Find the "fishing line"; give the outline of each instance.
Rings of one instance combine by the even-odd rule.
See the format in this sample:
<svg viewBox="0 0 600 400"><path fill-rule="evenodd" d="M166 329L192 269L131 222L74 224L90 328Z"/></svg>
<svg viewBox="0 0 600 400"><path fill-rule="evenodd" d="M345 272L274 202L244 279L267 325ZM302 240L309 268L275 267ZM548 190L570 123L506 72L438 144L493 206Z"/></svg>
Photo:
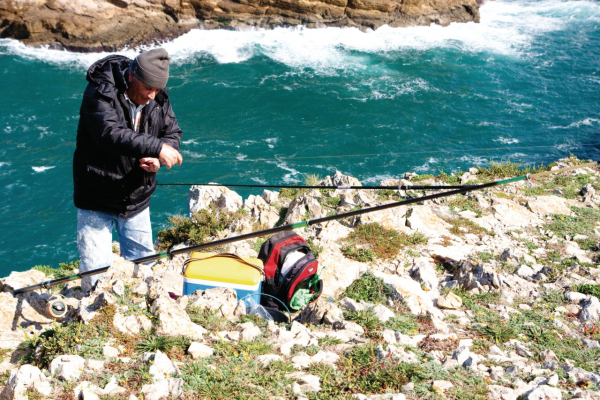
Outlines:
<svg viewBox="0 0 600 400"><path fill-rule="evenodd" d="M307 156L286 156L271 158L262 158L250 159L243 157L234 157L226 158L221 156L208 160L195 160L194 163L251 162L275 162L301 160L339 158L374 157L383 157L387 156L396 157L406 155L439 153L450 154L456 154L459 152L447 150L425 150L421 151L397 152L383 154L379 153L348 154L344 155ZM598 147L600 150L600 143L592 143L588 144L566 144L538 146L519 146L507 148L508 147L482 148L469 150L469 154L488 151L505 150L541 149L553 148L564 153L567 149L558 147L568 147L572 148L587 147Z"/></svg>

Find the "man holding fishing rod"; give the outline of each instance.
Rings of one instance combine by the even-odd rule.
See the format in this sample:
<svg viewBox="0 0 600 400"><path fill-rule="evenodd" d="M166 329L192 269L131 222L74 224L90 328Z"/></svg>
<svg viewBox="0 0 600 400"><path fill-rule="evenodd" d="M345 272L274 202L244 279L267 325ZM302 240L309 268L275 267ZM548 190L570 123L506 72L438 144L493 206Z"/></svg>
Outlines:
<svg viewBox="0 0 600 400"><path fill-rule="evenodd" d="M112 265L112 231L115 226L119 239L121 253L125 259L132 260L155 254L153 246L149 209L150 197L156 187L156 173L163 164L169 169L176 164L181 166L182 158L179 149L182 133L173 111L165 88L169 75L169 57L167 51L159 48L139 54L134 60L118 55L111 55L93 64L87 72L88 85L83 95L73 163L74 191L74 202L78 210L77 240L80 257L80 273ZM100 275L93 275L82 280L82 291L87 294L92 288Z"/></svg>

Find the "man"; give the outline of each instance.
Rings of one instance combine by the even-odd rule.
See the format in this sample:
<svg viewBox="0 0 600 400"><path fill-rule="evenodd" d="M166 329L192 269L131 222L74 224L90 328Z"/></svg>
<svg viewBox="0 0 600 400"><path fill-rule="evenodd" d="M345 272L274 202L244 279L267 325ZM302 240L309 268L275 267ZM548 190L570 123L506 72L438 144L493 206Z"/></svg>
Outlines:
<svg viewBox="0 0 600 400"><path fill-rule="evenodd" d="M114 225L118 234L121 252L125 259L131 260L154 254L149 209L150 197L156 186L155 174L162 164L169 169L176 164L181 166L182 158L179 149L182 133L172 109L165 87L169 76L169 57L165 49L156 49L138 55L133 61L126 57L115 55L109 56L90 66L87 75L88 84L83 96L73 163L74 189L74 202L78 210L78 232L77 239L80 256L80 273L112 264L112 230ZM100 276L95 275L82 279L82 290L87 294Z"/></svg>

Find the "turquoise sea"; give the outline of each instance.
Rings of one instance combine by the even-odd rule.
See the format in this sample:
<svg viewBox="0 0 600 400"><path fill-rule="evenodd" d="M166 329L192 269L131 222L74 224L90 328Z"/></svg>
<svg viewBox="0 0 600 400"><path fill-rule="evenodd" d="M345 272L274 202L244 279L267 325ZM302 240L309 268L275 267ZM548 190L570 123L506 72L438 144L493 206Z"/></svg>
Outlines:
<svg viewBox="0 0 600 400"><path fill-rule="evenodd" d="M182 146L184 165L159 172L159 182L197 182L289 184L302 181L306 174L328 175L337 169L371 184L411 171L426 173L450 172L493 161L510 160L527 164L549 163L572 153L580 157L600 159L600 1L519 0L486 2L481 8L481 23L392 29L387 27L365 32L355 29L287 29L239 31L195 31L164 45L173 58L170 96L185 136ZM25 47L17 41L2 39L0 43L0 190L0 277L41 264L54 266L78 258L76 244L76 210L72 203L71 167L81 95L85 87L85 71L91 63L107 54L80 54ZM158 187L151 206L154 231L166 226L168 215L187 212L187 187ZM244 190L244 196L261 190ZM121 53L134 57L133 49Z"/></svg>

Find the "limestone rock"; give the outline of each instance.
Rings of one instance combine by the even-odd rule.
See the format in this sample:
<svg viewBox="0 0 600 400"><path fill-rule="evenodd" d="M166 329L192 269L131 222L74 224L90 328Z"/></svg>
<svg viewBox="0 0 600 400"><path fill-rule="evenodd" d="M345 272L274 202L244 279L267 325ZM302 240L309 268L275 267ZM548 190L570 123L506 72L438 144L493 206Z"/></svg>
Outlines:
<svg viewBox="0 0 600 400"><path fill-rule="evenodd" d="M541 385L536 388L527 394L526 400L562 400L562 395L560 389L556 388L546 385Z"/></svg>
<svg viewBox="0 0 600 400"><path fill-rule="evenodd" d="M337 170L332 175L327 177L323 180L318 183L319 186L362 186L361 182L357 179L353 177L344 174Z"/></svg>
<svg viewBox="0 0 600 400"><path fill-rule="evenodd" d="M196 342L192 342L189 347L187 351L191 356L194 359L211 357L214 352L214 350L210 347L204 344Z"/></svg>
<svg viewBox="0 0 600 400"><path fill-rule="evenodd" d="M531 212L530 212L524 207L510 200L502 198L494 198L493 206L492 207L494 211L494 217L507 229L512 229L523 228L529 226L536 226L542 223L541 219Z"/></svg>
<svg viewBox="0 0 600 400"><path fill-rule="evenodd" d="M26 364L17 369L13 369L11 372L4 388L0 394L0 399L25 399L25 393L29 387L39 383L46 382L46 378L39 368Z"/></svg>
<svg viewBox="0 0 600 400"><path fill-rule="evenodd" d="M271 227L275 225L279 219L279 214L276 208L268 204L263 198L258 196L250 195L244 203L244 208L250 212L250 216L254 219L258 221L259 224L264 226Z"/></svg>
<svg viewBox="0 0 600 400"><path fill-rule="evenodd" d="M394 289L396 295L406 303L411 313L417 315L426 313L434 308L432 299L427 294L421 287L420 284L407 277L401 277L396 275L392 275L379 272L375 272L374 275L383 279L383 281Z"/></svg>
<svg viewBox="0 0 600 400"><path fill-rule="evenodd" d="M452 226L436 215L429 206L417 206L412 208L410 216L407 220L407 226L414 232L419 232L430 238L435 238L443 236L451 236L449 229Z"/></svg>
<svg viewBox="0 0 600 400"><path fill-rule="evenodd" d="M532 199L528 200L527 206L532 212L537 213L541 215L550 215L557 214L572 215L572 212L566 202L566 199L558 196L551 195L549 196L537 196Z"/></svg>
<svg viewBox="0 0 600 400"><path fill-rule="evenodd" d="M163 353L158 349L154 357L154 363L150 366L149 373L155 383L159 381L164 380L174 375L181 375L179 368Z"/></svg>
<svg viewBox="0 0 600 400"><path fill-rule="evenodd" d="M448 293L438 298L437 303L439 308L447 309L451 309L451 310L460 308L462 305L462 299L458 296L452 292L448 292Z"/></svg>
<svg viewBox="0 0 600 400"><path fill-rule="evenodd" d="M321 390L320 379L318 376L307 374L300 372L295 372L287 375L287 377L291 378L296 380L300 387L301 391L317 392Z"/></svg>
<svg viewBox="0 0 600 400"><path fill-rule="evenodd" d="M157 316L156 331L156 335L175 336L184 336L196 339L202 339L203 335L206 331L204 328L192 322L186 312L173 300L169 297L161 296L152 303L152 313Z"/></svg>
<svg viewBox="0 0 600 400"><path fill-rule="evenodd" d="M134 314L128 315L120 313L115 313L113 320L113 325L121 332L131 335L137 335L143 330L147 331L151 329L152 325L151 321L146 315L140 314Z"/></svg>
<svg viewBox="0 0 600 400"><path fill-rule="evenodd" d="M581 302L582 309L579 315L579 319L582 321L596 321L600 320L600 301L594 296L588 296L585 300Z"/></svg>
<svg viewBox="0 0 600 400"><path fill-rule="evenodd" d="M0 280L0 292L8 292L12 291L16 289L22 288L40 283L50 279L45 274L38 270L31 269L31 270L20 272L15 271L11 272L9 276Z"/></svg>
<svg viewBox="0 0 600 400"><path fill-rule="evenodd" d="M67 381L73 381L78 379L81 375L85 366L85 361L82 357L75 355L62 355L55 358L51 363L49 367L49 370L51 374L59 379Z"/></svg>
<svg viewBox="0 0 600 400"><path fill-rule="evenodd" d="M273 354L266 354L257 357L257 361L264 367L267 367L271 362L276 361L283 361L283 359L281 356Z"/></svg>
<svg viewBox="0 0 600 400"><path fill-rule="evenodd" d="M335 322L343 320L343 312L337 305L322 298L319 298L318 300L306 306L301 312L298 319L303 323L307 323L315 325L323 324L328 325L333 325Z"/></svg>
<svg viewBox="0 0 600 400"><path fill-rule="evenodd" d="M240 195L224 186L192 186L188 194L188 206L190 217L196 212L203 209L208 209L213 205L218 211L223 209L230 212L234 212L241 208L243 204L242 198Z"/></svg>
<svg viewBox="0 0 600 400"><path fill-rule="evenodd" d="M261 196L264 201L268 204L270 204L277 203L279 199L279 192L275 191L268 190L264 190Z"/></svg>
<svg viewBox="0 0 600 400"><path fill-rule="evenodd" d="M319 201L321 197L320 192L314 190L307 194L303 194L297 197L290 203L285 219L285 224L290 224L303 221L302 220L320 218L326 216L328 212L322 206Z"/></svg>
<svg viewBox="0 0 600 400"><path fill-rule="evenodd" d="M222 317L229 318L233 317L238 304L237 294L235 290L230 288L213 288L202 291L197 291L189 297L191 307L201 309L208 309L212 311L219 311Z"/></svg>
<svg viewBox="0 0 600 400"><path fill-rule="evenodd" d="M428 290L436 289L439 283L439 280L436 273L435 265L430 257L421 257L414 260L414 264L410 271L411 277L421 284Z"/></svg>
<svg viewBox="0 0 600 400"><path fill-rule="evenodd" d="M488 389L488 400L517 400L519 396L513 389L506 387L498 385L489 385L487 389Z"/></svg>

